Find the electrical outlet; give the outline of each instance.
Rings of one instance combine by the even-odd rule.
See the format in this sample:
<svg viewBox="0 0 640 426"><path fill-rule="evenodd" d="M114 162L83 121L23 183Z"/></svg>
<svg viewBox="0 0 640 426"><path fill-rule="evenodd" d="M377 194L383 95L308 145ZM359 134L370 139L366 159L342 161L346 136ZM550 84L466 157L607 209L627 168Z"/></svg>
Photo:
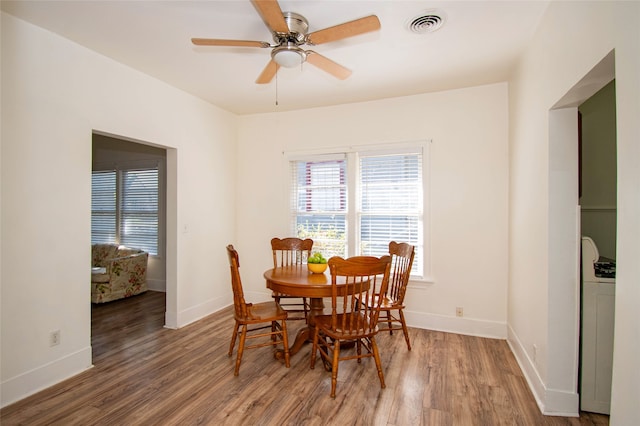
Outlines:
<svg viewBox="0 0 640 426"><path fill-rule="evenodd" d="M461 307L456 307L456 316L459 317L463 317L463 308Z"/></svg>
<svg viewBox="0 0 640 426"><path fill-rule="evenodd" d="M60 330L55 330L50 333L50 346L55 346L60 344Z"/></svg>

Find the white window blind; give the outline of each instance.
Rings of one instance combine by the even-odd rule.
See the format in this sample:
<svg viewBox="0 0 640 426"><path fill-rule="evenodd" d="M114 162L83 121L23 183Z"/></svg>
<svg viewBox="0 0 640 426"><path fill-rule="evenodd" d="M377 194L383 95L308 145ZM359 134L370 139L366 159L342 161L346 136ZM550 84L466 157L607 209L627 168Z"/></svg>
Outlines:
<svg viewBox="0 0 640 426"><path fill-rule="evenodd" d="M348 211L347 198L346 161L343 157L338 159L311 161L300 160L291 162L292 204L293 224L297 236L301 238L310 238L314 240L314 251L321 251L327 258L334 255L345 256L347 252L346 239L346 220Z"/></svg>
<svg viewBox="0 0 640 426"><path fill-rule="evenodd" d="M116 170L110 170L104 171L93 172L92 177L92 193L91 240L93 244L98 243L116 243L117 239L116 230Z"/></svg>
<svg viewBox="0 0 640 426"><path fill-rule="evenodd" d="M122 171L122 186L120 208L120 244L141 249L153 254L157 254L158 248L158 173L157 169L131 170Z"/></svg>
<svg viewBox="0 0 640 426"><path fill-rule="evenodd" d="M358 207L359 251L360 255L381 256L388 253L389 241L405 242L415 246L418 253L422 253L422 211L423 207L422 168L422 153L406 153L408 154L364 155L359 156ZM419 255L415 257L412 272L416 275L422 275L422 265Z"/></svg>

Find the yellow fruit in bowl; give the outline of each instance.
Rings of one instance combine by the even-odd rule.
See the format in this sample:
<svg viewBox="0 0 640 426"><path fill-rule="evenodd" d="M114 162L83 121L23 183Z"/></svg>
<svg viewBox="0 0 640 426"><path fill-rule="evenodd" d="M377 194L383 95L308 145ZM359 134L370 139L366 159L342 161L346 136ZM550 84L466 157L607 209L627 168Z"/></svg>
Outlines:
<svg viewBox="0 0 640 426"><path fill-rule="evenodd" d="M319 273L317 274L324 273L324 272L327 268L327 263L307 263L308 269L313 273Z"/></svg>

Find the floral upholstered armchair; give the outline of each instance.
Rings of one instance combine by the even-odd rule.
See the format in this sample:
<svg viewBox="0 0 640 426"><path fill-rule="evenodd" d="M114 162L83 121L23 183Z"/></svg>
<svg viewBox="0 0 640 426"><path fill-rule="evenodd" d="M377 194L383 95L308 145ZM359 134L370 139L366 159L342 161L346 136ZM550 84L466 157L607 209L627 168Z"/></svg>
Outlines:
<svg viewBox="0 0 640 426"><path fill-rule="evenodd" d="M148 253L142 250L122 247L115 244L93 244L92 249L92 264L91 297L92 303L102 303L139 294L148 290L146 275L147 271Z"/></svg>

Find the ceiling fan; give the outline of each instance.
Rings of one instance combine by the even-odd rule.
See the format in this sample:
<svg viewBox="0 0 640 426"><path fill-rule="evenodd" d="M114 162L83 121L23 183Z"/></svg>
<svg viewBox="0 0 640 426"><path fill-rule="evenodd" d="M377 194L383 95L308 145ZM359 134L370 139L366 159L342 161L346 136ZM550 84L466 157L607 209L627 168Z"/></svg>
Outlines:
<svg viewBox="0 0 640 426"><path fill-rule="evenodd" d="M265 24L272 34L275 44L259 41L198 38L191 38L192 44L200 46L218 46L272 48L271 59L256 81L257 84L265 84L270 82L276 74L280 66L289 67L298 66L304 62L308 62L341 80L345 79L351 75L351 70L312 50L305 50L300 46L307 45L316 45L331 42L366 33L379 30L381 26L377 16L372 15L310 33L308 33L309 24L306 18L299 14L291 12L282 12L277 0L251 0Z"/></svg>

